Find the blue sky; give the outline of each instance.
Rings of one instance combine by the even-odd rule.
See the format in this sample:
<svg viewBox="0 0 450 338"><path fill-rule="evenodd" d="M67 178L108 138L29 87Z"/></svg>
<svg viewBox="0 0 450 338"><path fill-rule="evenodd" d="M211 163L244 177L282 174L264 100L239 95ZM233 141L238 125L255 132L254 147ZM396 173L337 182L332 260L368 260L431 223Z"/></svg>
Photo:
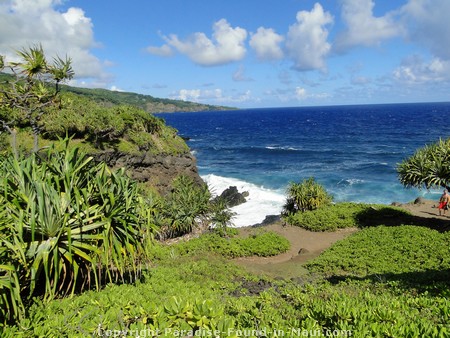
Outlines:
<svg viewBox="0 0 450 338"><path fill-rule="evenodd" d="M14 59L14 51L40 42L48 55L71 56L76 76L70 84L85 87L95 87L146 94L153 96L244 108L381 103L450 101L450 28L448 24L449 0L213 0L140 0L118 1L89 0L0 0L0 53L10 60Z"/></svg>

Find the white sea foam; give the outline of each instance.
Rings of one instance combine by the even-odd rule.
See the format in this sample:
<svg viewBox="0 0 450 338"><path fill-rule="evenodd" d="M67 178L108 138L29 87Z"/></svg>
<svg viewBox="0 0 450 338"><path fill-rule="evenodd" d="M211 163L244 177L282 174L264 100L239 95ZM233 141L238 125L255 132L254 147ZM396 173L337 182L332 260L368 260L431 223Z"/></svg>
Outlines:
<svg viewBox="0 0 450 338"><path fill-rule="evenodd" d="M266 146L265 148L269 150L279 150L298 151L302 150L302 149L294 147L284 146Z"/></svg>
<svg viewBox="0 0 450 338"><path fill-rule="evenodd" d="M212 174L202 176L202 179L208 184L210 191L212 191L213 195L219 195L226 189L231 186L236 186L239 192L248 192L250 196L246 197L247 202L230 209L237 214L233 219L233 222L236 227L250 226L262 222L267 215L279 215L285 200L284 193L268 189L243 181L237 179L218 176L213 174Z"/></svg>

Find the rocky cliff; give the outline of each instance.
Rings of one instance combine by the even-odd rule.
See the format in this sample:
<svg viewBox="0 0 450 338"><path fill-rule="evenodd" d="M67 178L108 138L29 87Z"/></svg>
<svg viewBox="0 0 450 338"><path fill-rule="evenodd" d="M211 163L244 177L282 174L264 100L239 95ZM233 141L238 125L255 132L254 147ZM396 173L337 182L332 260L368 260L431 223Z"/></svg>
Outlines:
<svg viewBox="0 0 450 338"><path fill-rule="evenodd" d="M173 181L177 177L181 175L186 175L194 179L194 181L200 184L204 183L198 173L195 157L188 153L176 155L170 155L164 154L154 155L148 152L138 155L126 154L115 151L110 151L94 155L95 161L104 161L113 169L125 167L130 177L140 182L144 182L156 188L160 193L164 194L168 192Z"/></svg>

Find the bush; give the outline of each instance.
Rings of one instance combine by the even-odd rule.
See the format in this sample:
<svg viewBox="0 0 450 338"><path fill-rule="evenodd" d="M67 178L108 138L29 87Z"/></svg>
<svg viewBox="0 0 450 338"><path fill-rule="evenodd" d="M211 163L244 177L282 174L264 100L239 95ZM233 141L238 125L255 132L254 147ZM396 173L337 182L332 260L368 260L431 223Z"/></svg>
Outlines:
<svg viewBox="0 0 450 338"><path fill-rule="evenodd" d="M296 213L301 210L302 212L316 209L322 206L330 204L332 201L332 196L327 193L323 186L317 183L313 177L304 180L300 183L290 183L287 192L288 195L286 203L284 207L283 214L287 215Z"/></svg>

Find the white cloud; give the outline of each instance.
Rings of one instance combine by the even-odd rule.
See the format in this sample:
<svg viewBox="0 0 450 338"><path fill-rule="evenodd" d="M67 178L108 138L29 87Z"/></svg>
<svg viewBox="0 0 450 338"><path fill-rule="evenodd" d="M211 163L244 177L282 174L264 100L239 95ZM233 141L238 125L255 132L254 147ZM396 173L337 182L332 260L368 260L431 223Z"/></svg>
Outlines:
<svg viewBox="0 0 450 338"><path fill-rule="evenodd" d="M165 38L167 44L171 46L181 53L186 55L194 62L202 66L213 66L225 64L241 60L246 55L245 41L247 37L247 31L239 27L233 28L230 25L224 18L214 23L213 28L213 35L212 39L208 38L204 33L198 32L194 34L184 41L179 39L177 35L172 34Z"/></svg>
<svg viewBox="0 0 450 338"><path fill-rule="evenodd" d="M394 79L408 85L431 84L436 84L440 82L446 82L450 81L450 61L437 58L433 58L430 62L426 62L419 56L415 55L406 59L402 63L393 73Z"/></svg>
<svg viewBox="0 0 450 338"><path fill-rule="evenodd" d="M258 59L263 60L272 60L281 59L283 56L283 52L279 44L284 40L284 37L276 33L273 29L269 28L259 27L256 33L252 34L249 44L255 51Z"/></svg>
<svg viewBox="0 0 450 338"><path fill-rule="evenodd" d="M307 98L308 97L307 93L305 89L300 87L296 87L295 90L295 96L297 100L303 100Z"/></svg>
<svg viewBox="0 0 450 338"><path fill-rule="evenodd" d="M324 59L330 51L331 45L327 42L328 34L328 30L324 27L333 22L333 18L328 12L324 12L322 6L317 2L311 12L301 11L297 13L297 22L289 27L286 42L286 47L290 57L294 60L294 68L298 70L302 70L325 69L326 67Z"/></svg>
<svg viewBox="0 0 450 338"><path fill-rule="evenodd" d="M125 91L123 90L118 87L114 85L110 87L111 92L112 91L123 92Z"/></svg>
<svg viewBox="0 0 450 338"><path fill-rule="evenodd" d="M351 47L360 45L367 46L372 46L380 44L384 40L398 36L403 35L403 28L395 19L396 12L386 13L384 16L378 17L373 16L374 0L343 0L342 11L342 18L346 26L346 30L339 35L336 40L336 50L341 51Z"/></svg>
<svg viewBox="0 0 450 338"><path fill-rule="evenodd" d="M448 16L450 12L450 1L446 0L409 0L407 4L401 10L410 31L410 40L414 42L426 46L436 56L446 60L450 60L450 26L448 22Z"/></svg>
<svg viewBox="0 0 450 338"><path fill-rule="evenodd" d="M160 47L150 46L146 48L146 51L151 54L163 57L168 57L173 55L174 53L170 46L166 45L164 45Z"/></svg>
<svg viewBox="0 0 450 338"><path fill-rule="evenodd" d="M181 89L178 93L173 96L172 97L172 98L181 100L185 101L189 101L198 102L199 98L200 98L201 90L199 89L190 90L186 89Z"/></svg>
<svg viewBox="0 0 450 338"><path fill-rule="evenodd" d="M191 89L182 89L177 92L172 94L169 98L173 99L196 102L225 105L229 104L251 102L258 102L260 99L253 97L250 90L247 90L243 92L232 95L225 95L222 89L217 88L209 90Z"/></svg>
<svg viewBox="0 0 450 338"><path fill-rule="evenodd" d="M111 80L110 75L104 71L104 66L100 60L91 53L91 48L97 47L93 34L93 26L90 18L86 17L82 9L71 7L64 13L54 9L62 1L50 0L12 0L0 2L0 53L6 56L8 60L16 59L15 51L38 44L42 45L46 54L50 58L58 55L62 57L69 56L72 60L76 78L89 78L98 83L104 85Z"/></svg>

